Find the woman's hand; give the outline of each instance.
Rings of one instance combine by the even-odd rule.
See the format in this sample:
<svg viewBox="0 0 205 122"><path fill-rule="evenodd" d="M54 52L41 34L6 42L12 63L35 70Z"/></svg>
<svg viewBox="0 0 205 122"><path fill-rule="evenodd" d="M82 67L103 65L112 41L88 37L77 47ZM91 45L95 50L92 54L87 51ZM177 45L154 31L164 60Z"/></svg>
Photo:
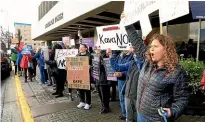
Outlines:
<svg viewBox="0 0 205 122"><path fill-rule="evenodd" d="M126 18L126 16L124 12L124 10L121 14L120 18L122 19Z"/></svg>
<svg viewBox="0 0 205 122"><path fill-rule="evenodd" d="M164 108L162 109L168 113L168 116L166 117L171 117L171 109L169 108ZM158 112L160 115L161 116L163 116L161 112L160 111L159 109Z"/></svg>

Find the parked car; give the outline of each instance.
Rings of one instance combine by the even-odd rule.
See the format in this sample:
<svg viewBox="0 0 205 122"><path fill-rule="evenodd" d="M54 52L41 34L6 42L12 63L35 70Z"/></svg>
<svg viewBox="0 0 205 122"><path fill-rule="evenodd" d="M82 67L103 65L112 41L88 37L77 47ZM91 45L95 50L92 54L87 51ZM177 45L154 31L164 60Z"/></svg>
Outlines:
<svg viewBox="0 0 205 122"><path fill-rule="evenodd" d="M10 76L10 72L12 71L12 67L11 60L7 54L3 52L1 52L0 62L1 64L1 79L3 79Z"/></svg>

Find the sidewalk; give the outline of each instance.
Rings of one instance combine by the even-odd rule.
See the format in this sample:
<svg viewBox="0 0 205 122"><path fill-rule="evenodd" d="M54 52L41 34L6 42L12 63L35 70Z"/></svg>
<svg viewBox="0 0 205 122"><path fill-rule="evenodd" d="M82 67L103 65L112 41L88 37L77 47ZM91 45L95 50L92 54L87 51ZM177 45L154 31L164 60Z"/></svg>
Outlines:
<svg viewBox="0 0 205 122"><path fill-rule="evenodd" d="M77 106L79 102L74 90L73 93L74 101L70 101L68 97L68 89L64 90L64 97L60 98L55 98L55 97L51 95L54 91L52 86L42 85L39 84L39 78L37 78L37 80L32 82L24 83L24 79L23 77L19 77L20 79L22 88L32 115L34 119L35 122L124 122L117 119L120 114L121 110L120 111L119 101L113 102L110 103L111 111L112 112L104 115L100 114L99 115L100 105L100 100L97 94L92 94L92 108L89 110L85 110L77 109L76 106ZM182 116L175 122L205 122L205 116Z"/></svg>
<svg viewBox="0 0 205 122"><path fill-rule="evenodd" d="M64 90L64 97L60 98L55 98L55 96L51 95L54 91L52 86L42 85L38 84L39 78L37 78L37 81L30 82L26 83L24 83L24 77L19 77L21 82L22 88L28 104L30 108L32 116L33 116L35 122L123 122L117 119L120 114L120 110L119 101L113 102L110 103L111 109L111 113L104 115L99 114L100 106L100 100L97 94L92 94L92 108L89 110L85 110L77 109L76 106L78 105L79 101L77 97L75 96L77 96L73 90L73 95L74 101L70 101L68 97L68 89Z"/></svg>

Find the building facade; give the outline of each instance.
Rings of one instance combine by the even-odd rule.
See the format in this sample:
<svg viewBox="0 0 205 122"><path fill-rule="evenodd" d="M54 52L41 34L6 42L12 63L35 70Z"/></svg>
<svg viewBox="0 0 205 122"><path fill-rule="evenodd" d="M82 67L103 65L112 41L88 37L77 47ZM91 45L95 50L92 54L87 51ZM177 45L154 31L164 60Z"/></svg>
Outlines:
<svg viewBox="0 0 205 122"><path fill-rule="evenodd" d="M41 42L32 40L31 35L31 24L21 23L14 23L15 33L15 38L13 40L18 43L18 35L17 37L18 33L18 30L20 30L22 38L21 42L24 42L24 45L33 45L31 46L35 49L40 46Z"/></svg>

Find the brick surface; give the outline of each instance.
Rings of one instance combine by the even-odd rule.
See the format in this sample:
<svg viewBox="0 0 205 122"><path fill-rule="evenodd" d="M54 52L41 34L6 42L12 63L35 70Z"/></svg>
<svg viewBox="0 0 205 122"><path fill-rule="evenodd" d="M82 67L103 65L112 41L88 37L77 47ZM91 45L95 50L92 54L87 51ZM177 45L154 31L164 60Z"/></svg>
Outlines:
<svg viewBox="0 0 205 122"><path fill-rule="evenodd" d="M48 107L53 107L57 104L54 103L61 103L61 106L66 103L70 104L69 105L69 106L55 111L47 114L37 115L39 116L34 117L35 122L124 122L120 120L118 120L118 116L120 115L121 111L119 105L119 101L113 102L110 103L111 112L105 115L99 114L100 106L100 101L97 93L93 94L92 95L92 107L90 110L86 110L78 109L76 107L78 103L78 99L75 90L73 90L74 101L72 103L68 98L68 91L65 86L65 88L64 92L65 96L61 98L57 98L57 99L53 96L51 95L54 91L52 86L42 85L38 84L39 82L39 72L37 67L37 81L31 82L28 83L29 88L30 88L34 95L33 98L30 98L30 102L36 100L40 106L41 107L42 106L42 109L46 109L44 107L49 104L50 106ZM204 122L205 118L204 118L200 116L183 116L176 122ZM22 84L23 82L25 80L22 80ZM35 107L35 104L34 106L31 107Z"/></svg>

